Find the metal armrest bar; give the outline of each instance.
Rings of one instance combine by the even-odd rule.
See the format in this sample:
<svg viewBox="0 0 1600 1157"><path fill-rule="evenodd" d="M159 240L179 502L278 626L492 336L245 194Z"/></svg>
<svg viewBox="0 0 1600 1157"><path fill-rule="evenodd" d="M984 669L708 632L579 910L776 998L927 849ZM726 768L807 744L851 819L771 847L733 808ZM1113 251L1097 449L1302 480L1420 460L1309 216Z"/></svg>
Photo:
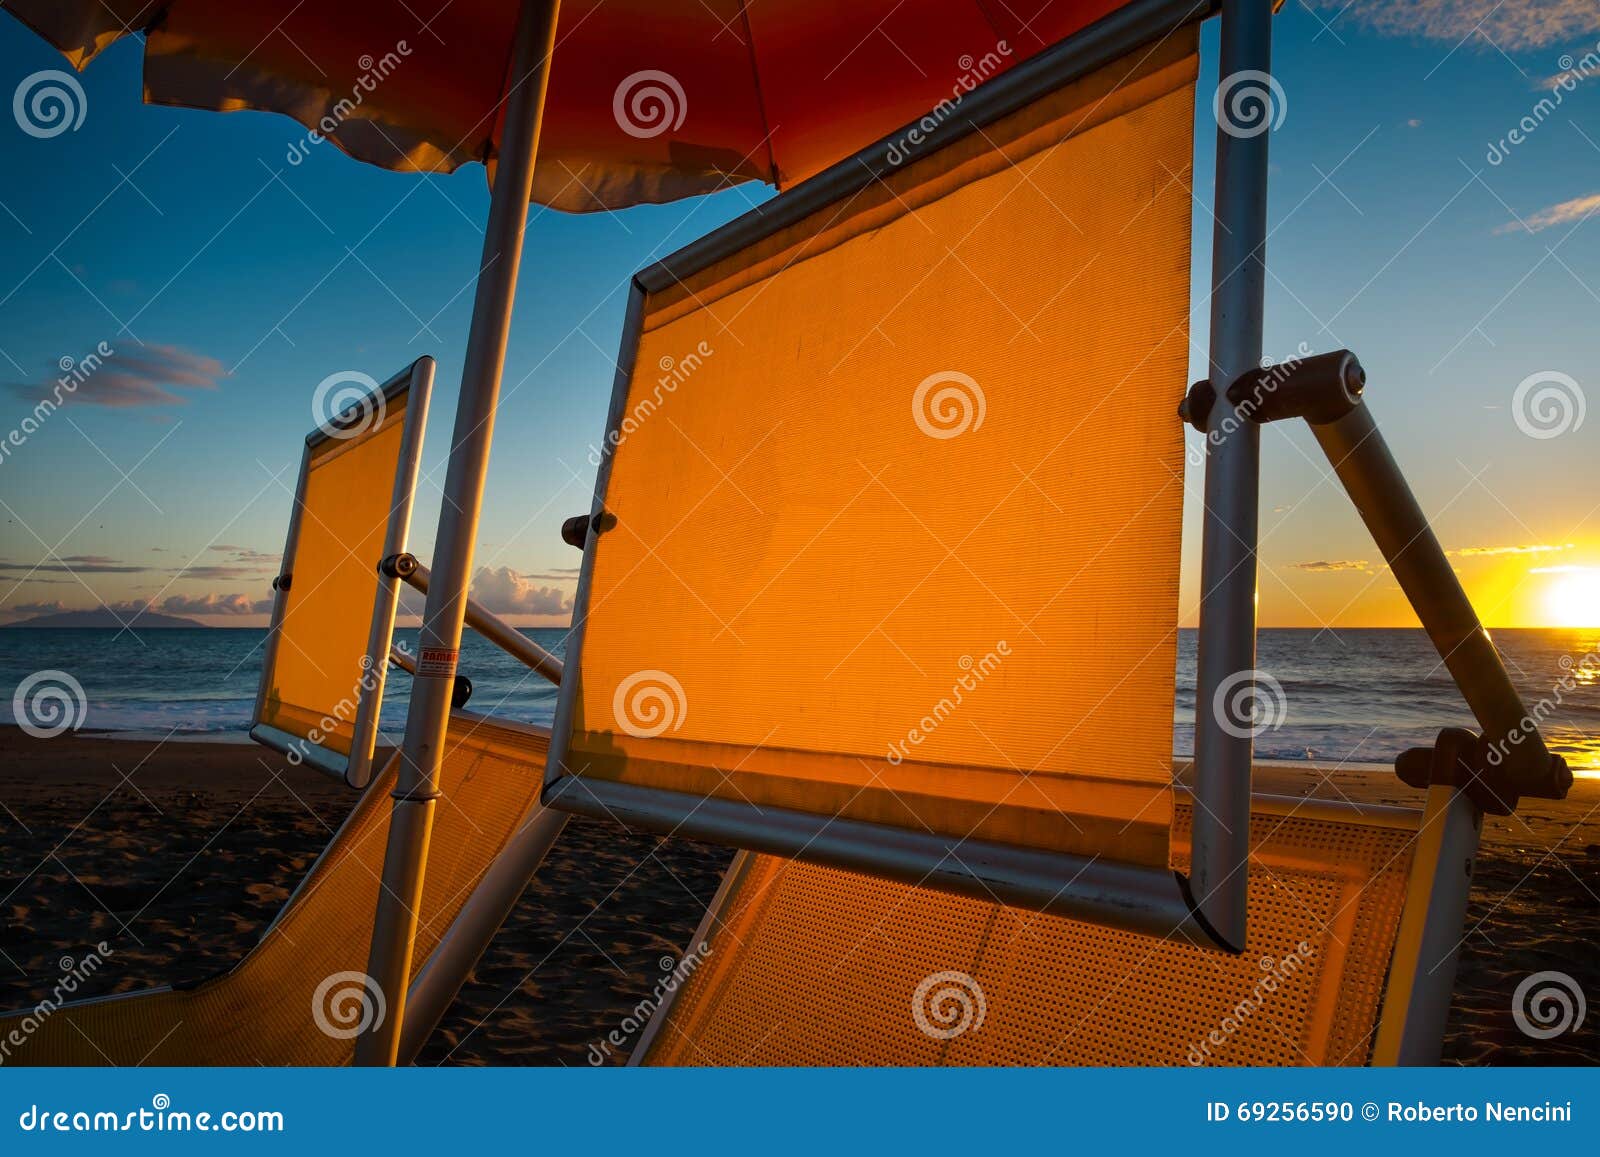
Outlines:
<svg viewBox="0 0 1600 1157"><path fill-rule="evenodd" d="M465 600L465 622L478 633L524 663L552 683L559 685L563 672L563 662L470 597ZM382 565L385 573L392 574L423 594L428 593L431 576L428 568L408 553L386 558ZM397 661L397 665L415 673L414 668Z"/></svg>
<svg viewBox="0 0 1600 1157"><path fill-rule="evenodd" d="M1304 418L1483 730L1480 775L1491 780L1492 794L1479 799L1510 809L1519 795L1559 799L1569 791L1573 778L1563 759L1550 753L1423 512L1364 401L1366 373L1350 350L1342 350L1248 371L1220 389L1211 381L1195 383L1179 409L1180 417L1204 430L1223 399L1233 408L1227 418L1239 425Z"/></svg>
<svg viewBox="0 0 1600 1157"><path fill-rule="evenodd" d="M1550 755L1486 630L1483 626L1366 405L1359 403L1335 420L1309 426L1491 744L1500 745L1510 784L1518 793L1543 798L1563 798L1573 781L1563 759Z"/></svg>

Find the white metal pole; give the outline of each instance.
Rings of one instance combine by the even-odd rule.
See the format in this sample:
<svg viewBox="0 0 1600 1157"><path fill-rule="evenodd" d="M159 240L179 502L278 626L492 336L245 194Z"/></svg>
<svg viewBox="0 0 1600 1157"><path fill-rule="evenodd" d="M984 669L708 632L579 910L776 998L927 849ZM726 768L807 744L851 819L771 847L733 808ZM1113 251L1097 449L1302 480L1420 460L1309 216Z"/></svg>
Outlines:
<svg viewBox="0 0 1600 1157"><path fill-rule="evenodd" d="M356 1063L391 1066L396 1062L441 766L445 745L477 529L536 158L551 55L555 42L559 0L522 0L507 82L504 123L496 167L435 548L433 584L427 596L392 812L367 971L386 1007L357 1042Z"/></svg>

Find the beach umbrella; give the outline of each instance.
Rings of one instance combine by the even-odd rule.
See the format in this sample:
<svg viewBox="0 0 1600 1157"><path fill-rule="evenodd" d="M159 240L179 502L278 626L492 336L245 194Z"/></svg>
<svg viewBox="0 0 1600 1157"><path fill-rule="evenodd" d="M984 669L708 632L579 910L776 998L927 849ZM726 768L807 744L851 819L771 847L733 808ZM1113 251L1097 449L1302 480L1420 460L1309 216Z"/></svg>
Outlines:
<svg viewBox="0 0 1600 1157"><path fill-rule="evenodd" d="M473 160L490 166L492 192L397 786L369 967L390 1012L359 1041L358 1062L394 1063L400 1028L499 386L530 198L566 210L610 209L707 192L737 181L794 184L921 116L925 132L953 113L965 92L1128 3L1118 0L837 0L362 0L9 0L8 9L81 67L120 38L143 35L145 101L224 111L255 109L287 113L308 130L287 149L290 165L327 141L361 160L402 171L447 171ZM82 121L81 89L70 76L47 69L22 79L13 98L16 115L46 137Z"/></svg>

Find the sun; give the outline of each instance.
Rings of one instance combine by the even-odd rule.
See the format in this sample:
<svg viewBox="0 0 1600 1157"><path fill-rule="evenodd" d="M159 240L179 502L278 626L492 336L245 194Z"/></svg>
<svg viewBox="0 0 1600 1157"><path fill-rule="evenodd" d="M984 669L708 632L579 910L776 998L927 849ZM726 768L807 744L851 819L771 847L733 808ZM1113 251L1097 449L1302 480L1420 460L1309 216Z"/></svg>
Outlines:
<svg viewBox="0 0 1600 1157"><path fill-rule="evenodd" d="M1545 607L1549 624L1553 626L1586 628L1600 626L1600 568L1584 568L1554 575L1545 595Z"/></svg>

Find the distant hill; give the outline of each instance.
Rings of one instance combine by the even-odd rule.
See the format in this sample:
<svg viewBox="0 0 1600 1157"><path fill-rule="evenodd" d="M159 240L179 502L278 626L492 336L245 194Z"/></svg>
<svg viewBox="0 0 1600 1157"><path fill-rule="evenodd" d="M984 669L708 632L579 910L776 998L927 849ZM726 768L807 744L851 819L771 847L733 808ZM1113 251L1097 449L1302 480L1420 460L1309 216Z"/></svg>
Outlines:
<svg viewBox="0 0 1600 1157"><path fill-rule="evenodd" d="M94 610L70 611L48 614L4 625L8 628L104 628L119 629L125 626L138 629L182 628L205 628L205 624L193 619L148 611L142 612L131 618L120 619L111 612L102 608Z"/></svg>

